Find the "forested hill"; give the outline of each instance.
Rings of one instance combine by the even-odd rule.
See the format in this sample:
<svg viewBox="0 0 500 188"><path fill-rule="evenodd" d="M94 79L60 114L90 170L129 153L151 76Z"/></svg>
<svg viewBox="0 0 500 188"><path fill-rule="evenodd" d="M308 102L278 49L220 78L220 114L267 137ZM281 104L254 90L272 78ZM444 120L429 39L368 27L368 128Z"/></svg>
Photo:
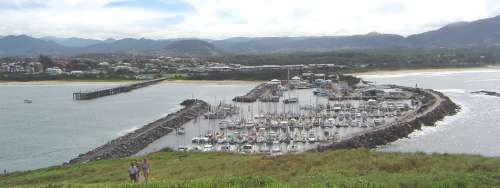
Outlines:
<svg viewBox="0 0 500 188"><path fill-rule="evenodd" d="M186 39L154 40L150 39L137 39L129 38L117 40L112 39L100 40L77 38L66 38L50 37L36 38L24 35L0 37L0 56L31 56L41 54L64 56L97 53L119 53L139 55L158 55L175 56L202 57L232 54L276 54L306 52L321 53L326 52L365 51L386 51L403 53L416 51L421 52L449 50L457 50L491 51L500 47L500 16L471 22L452 23L436 30L405 37L392 34L382 34L374 32L365 35L343 36L292 37L247 37L231 38L222 40Z"/></svg>

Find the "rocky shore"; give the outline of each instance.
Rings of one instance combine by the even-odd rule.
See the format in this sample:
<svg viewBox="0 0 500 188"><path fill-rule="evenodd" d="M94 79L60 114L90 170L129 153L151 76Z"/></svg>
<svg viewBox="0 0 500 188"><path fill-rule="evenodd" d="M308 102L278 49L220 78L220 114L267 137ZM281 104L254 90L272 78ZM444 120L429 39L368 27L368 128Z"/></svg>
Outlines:
<svg viewBox="0 0 500 188"><path fill-rule="evenodd" d="M154 141L173 131L194 118L207 112L209 107L209 104L201 100L192 99L181 102L184 108L178 111L146 125L128 134L111 141L93 150L79 156L69 161L70 164L79 163L90 161L105 159L115 159L130 156L138 152Z"/></svg>
<svg viewBox="0 0 500 188"><path fill-rule="evenodd" d="M268 84L264 83L262 83L251 90L246 94L243 96L237 96L233 98L233 101L238 102L253 102L257 101L258 98L265 94L270 92L272 90L272 86Z"/></svg>
<svg viewBox="0 0 500 188"><path fill-rule="evenodd" d="M470 93L475 94L481 94L485 95L492 96L500 97L500 93L492 91L488 91L482 90L480 91L475 91Z"/></svg>
<svg viewBox="0 0 500 188"><path fill-rule="evenodd" d="M326 149L340 149L363 148L373 148L377 146L386 144L408 136L409 134L423 126L433 126L435 122L441 120L446 116L456 114L460 109L460 107L454 103L446 96L439 92L431 90L415 90L420 98L421 103L421 107L417 110L417 114L414 114L403 119L397 123L387 125L379 128L353 135L351 137L336 141L332 143L319 146L317 150L322 151ZM406 90L411 88L402 88Z"/></svg>

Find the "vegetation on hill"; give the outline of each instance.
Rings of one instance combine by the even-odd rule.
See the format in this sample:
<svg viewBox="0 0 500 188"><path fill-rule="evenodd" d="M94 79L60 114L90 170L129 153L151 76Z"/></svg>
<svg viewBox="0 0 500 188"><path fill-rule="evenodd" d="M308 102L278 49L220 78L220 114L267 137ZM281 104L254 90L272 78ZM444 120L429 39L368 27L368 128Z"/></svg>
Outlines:
<svg viewBox="0 0 500 188"><path fill-rule="evenodd" d="M246 65L285 65L308 64L332 64L358 67L362 65L372 68L376 67L381 68L394 68L445 67L454 66L459 67L478 66L486 64L496 64L500 59L496 52L465 52L457 51L435 52L430 53L414 52L410 53L394 52L359 51L357 52L336 52L312 53L269 54L249 55L230 55L209 57L205 58L209 61L225 63L232 63Z"/></svg>
<svg viewBox="0 0 500 188"><path fill-rule="evenodd" d="M500 187L500 158L490 158L472 155L426 154L421 153L409 154L376 152L364 149L355 150L338 150L319 153L313 152L295 155L274 156L253 155L249 156L223 153L177 153L170 151L164 151L147 155L151 165L151 182L146 185L131 185L128 179L127 168L131 160L140 158L128 158L116 160L106 160L60 167L55 167L25 172L14 173L4 177L0 177L0 187L133 187L272 187L441 187Z"/></svg>

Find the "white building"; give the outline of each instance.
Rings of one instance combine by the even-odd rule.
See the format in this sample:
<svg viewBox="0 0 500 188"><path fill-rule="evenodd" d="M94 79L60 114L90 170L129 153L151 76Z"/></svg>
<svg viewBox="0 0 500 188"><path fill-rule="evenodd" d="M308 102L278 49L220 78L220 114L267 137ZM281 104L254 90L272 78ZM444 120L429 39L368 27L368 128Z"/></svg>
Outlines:
<svg viewBox="0 0 500 188"><path fill-rule="evenodd" d="M59 75L63 73L63 72L60 68L56 67L52 67L54 68L48 68L46 69L46 73L50 75Z"/></svg>

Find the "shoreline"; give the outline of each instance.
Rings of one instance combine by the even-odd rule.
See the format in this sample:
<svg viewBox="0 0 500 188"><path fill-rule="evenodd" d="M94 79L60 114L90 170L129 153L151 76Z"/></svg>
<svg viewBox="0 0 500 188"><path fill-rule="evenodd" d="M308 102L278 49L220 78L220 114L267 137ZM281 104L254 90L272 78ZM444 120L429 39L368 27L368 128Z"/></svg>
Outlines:
<svg viewBox="0 0 500 188"><path fill-rule="evenodd" d="M166 80L160 83L161 84L192 84L196 85L201 84L223 85L245 84L255 84L265 82L263 81L255 81L237 80Z"/></svg>
<svg viewBox="0 0 500 188"><path fill-rule="evenodd" d="M399 74L404 74L425 73L429 73L450 72L467 72L482 71L495 70L500 71L500 65L490 65L486 66L470 67L457 68L453 67L433 68L414 68L404 69L386 70L380 69L382 70L373 70L362 72L357 72L349 73L356 76L369 76L378 75Z"/></svg>
<svg viewBox="0 0 500 188"><path fill-rule="evenodd" d="M97 80L50 80L48 81L28 81L24 82L16 81L0 81L0 86L19 85L59 85L80 84L128 84L138 82L141 80L125 80L109 81L105 80L101 81ZM224 85L247 84L261 83L263 81L256 81L234 80L166 80L159 83L160 84L191 84L196 85L201 84Z"/></svg>
<svg viewBox="0 0 500 188"><path fill-rule="evenodd" d="M458 68L456 67L430 68L419 68L397 69L392 70L388 69L380 69L364 71L355 71L351 73L345 73L357 76L368 76L402 74L412 74L431 73L454 72L463 72L486 71L500 71L500 65L487 65L489 66L467 67ZM145 80L52 80L30 81L4 81L0 80L0 86L11 85L56 85L79 84L126 84L143 81ZM159 83L160 84L195 84L193 85L202 84L225 85L244 84L257 84L265 81L255 80L251 81L245 80L166 80Z"/></svg>

